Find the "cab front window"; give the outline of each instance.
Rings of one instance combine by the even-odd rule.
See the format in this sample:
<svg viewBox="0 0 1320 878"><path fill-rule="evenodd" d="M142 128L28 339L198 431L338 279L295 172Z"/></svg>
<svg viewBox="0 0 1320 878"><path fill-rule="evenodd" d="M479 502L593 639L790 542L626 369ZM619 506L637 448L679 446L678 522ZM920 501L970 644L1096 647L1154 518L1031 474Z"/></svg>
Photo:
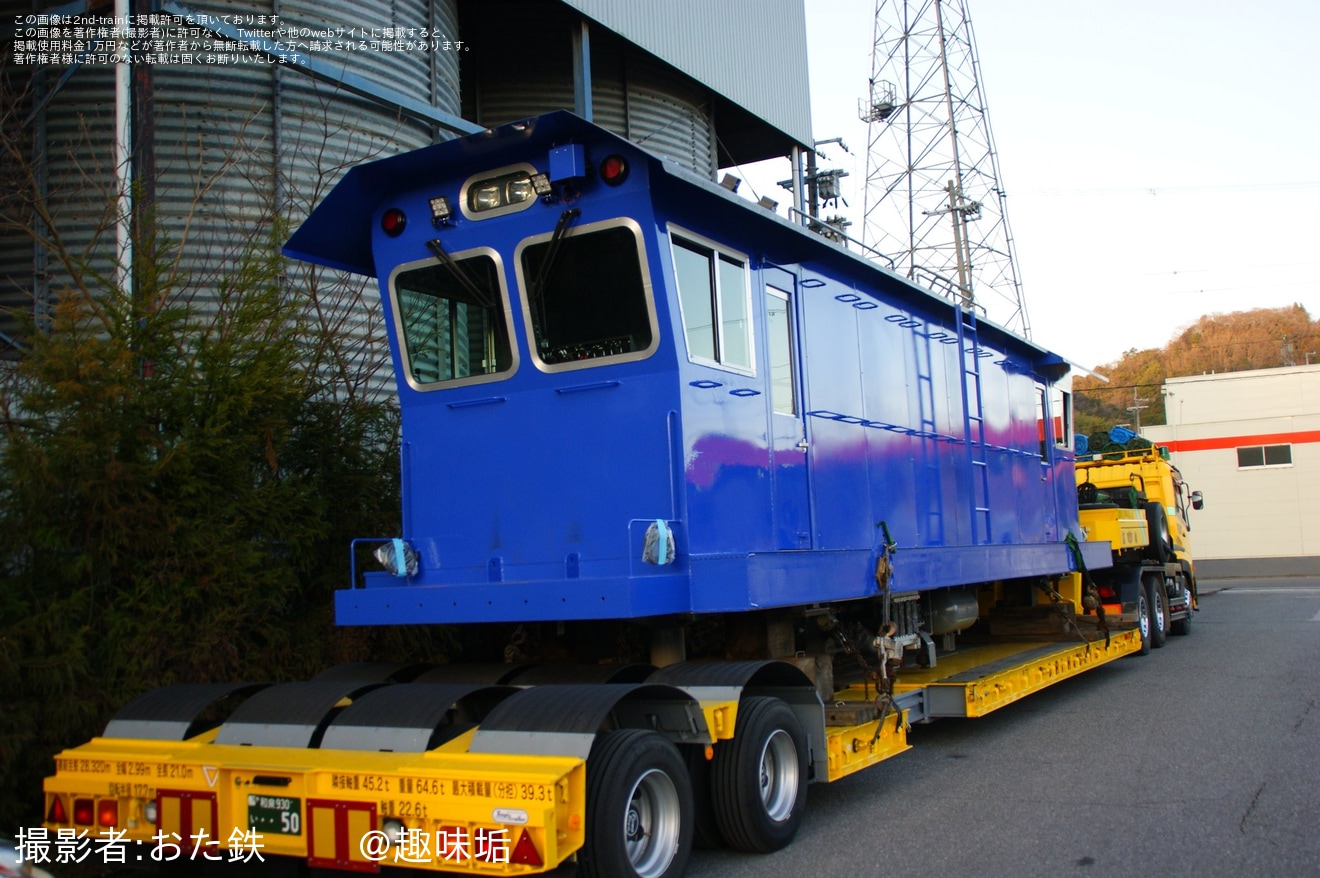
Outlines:
<svg viewBox="0 0 1320 878"><path fill-rule="evenodd" d="M647 267L639 229L629 220L614 220L573 229L560 235L551 234L528 239L519 246L518 257L526 320L534 360L543 371L563 371L613 362L642 359L650 355L656 345L657 329Z"/></svg>
<svg viewBox="0 0 1320 878"><path fill-rule="evenodd" d="M397 331L400 337L406 375L410 384L420 389L434 386L474 383L499 379L513 370L515 364L499 267L495 258L485 251L466 256L460 255L448 264L431 260L402 267L395 272L391 282Z"/></svg>

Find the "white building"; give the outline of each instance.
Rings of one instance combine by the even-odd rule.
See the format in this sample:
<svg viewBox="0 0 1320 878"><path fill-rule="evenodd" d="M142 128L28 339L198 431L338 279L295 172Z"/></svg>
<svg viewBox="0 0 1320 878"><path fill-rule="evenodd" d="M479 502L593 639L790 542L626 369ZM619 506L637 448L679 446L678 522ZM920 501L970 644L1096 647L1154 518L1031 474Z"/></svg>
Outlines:
<svg viewBox="0 0 1320 878"><path fill-rule="evenodd" d="M1144 437L1167 447L1191 488L1204 492L1205 508L1192 514L1192 545L1200 576L1320 573L1320 364L1167 379L1165 383L1167 425L1142 428Z"/></svg>

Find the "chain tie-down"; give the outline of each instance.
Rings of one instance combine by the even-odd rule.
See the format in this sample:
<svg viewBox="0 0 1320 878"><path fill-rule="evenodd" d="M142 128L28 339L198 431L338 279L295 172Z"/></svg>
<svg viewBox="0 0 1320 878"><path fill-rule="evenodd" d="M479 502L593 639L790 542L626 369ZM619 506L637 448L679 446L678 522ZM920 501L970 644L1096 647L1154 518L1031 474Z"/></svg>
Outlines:
<svg viewBox="0 0 1320 878"><path fill-rule="evenodd" d="M1098 589L1087 568L1076 536L1069 532L1065 538L1065 544L1069 547L1083 581L1083 608L1088 613L1094 611L1097 616L1097 629L1105 634L1105 645L1107 650L1110 645L1110 631L1103 605L1100 600Z"/></svg>

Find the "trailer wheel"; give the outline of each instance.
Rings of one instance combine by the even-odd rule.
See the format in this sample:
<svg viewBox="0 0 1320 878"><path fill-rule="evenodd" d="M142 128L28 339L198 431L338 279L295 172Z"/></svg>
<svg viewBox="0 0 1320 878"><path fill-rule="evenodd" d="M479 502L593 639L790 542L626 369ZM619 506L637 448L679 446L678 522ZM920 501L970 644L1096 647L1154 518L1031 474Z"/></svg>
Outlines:
<svg viewBox="0 0 1320 878"><path fill-rule="evenodd" d="M1146 582L1149 593L1148 598L1148 605L1150 617L1150 640L1152 648L1161 648L1165 645L1169 623L1169 613L1163 581L1154 577L1149 577Z"/></svg>
<svg viewBox="0 0 1320 878"><path fill-rule="evenodd" d="M1138 654L1144 656L1149 655L1151 651L1151 619L1149 611L1149 606L1145 584L1139 584L1136 590L1137 594L1136 618L1141 644Z"/></svg>
<svg viewBox="0 0 1320 878"><path fill-rule="evenodd" d="M653 878L681 875L685 871L692 844L693 799L687 770L676 746L659 734L649 730L625 729L599 734L587 761L587 812L585 842L578 859L578 874L587 878L613 878L620 875Z"/></svg>
<svg viewBox="0 0 1320 878"><path fill-rule="evenodd" d="M805 737L793 711L780 699L765 697L749 697L739 705L735 737L717 747L711 770L711 787L717 823L724 839L731 847L752 852L771 852L787 846L794 838L805 810L807 771L808 764Z"/></svg>

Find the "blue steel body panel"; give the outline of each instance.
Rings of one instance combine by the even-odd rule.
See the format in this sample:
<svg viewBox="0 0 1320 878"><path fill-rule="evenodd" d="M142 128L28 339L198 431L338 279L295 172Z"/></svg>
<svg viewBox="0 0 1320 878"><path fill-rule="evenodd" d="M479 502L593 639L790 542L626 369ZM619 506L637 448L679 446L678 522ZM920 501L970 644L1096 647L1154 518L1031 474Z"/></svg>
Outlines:
<svg viewBox="0 0 1320 878"><path fill-rule="evenodd" d="M1067 371L1057 357L836 246L567 113L558 113L354 168L294 235L285 251L291 256L380 278L388 326L397 325L389 279L395 268L431 259L426 242L438 237L450 254L481 250L495 255L502 275L516 353L508 375L459 386L418 389L405 380L400 339L390 334L403 418L404 537L419 552L420 570L413 578L367 573L361 586L338 592L335 611L341 625L618 618L722 612L864 598L878 593L873 571L887 530L894 543L892 589L906 591L1067 572L1074 562L1062 539L1078 530L1071 455L1044 439L1051 385ZM581 211L569 230L622 219L641 239L658 338L649 356L558 370L537 364L529 344L516 253L526 238L548 235L568 207ZM689 358L671 248L674 236L715 244L747 261L755 366L741 371ZM548 172L552 149L581 143L589 167L613 152L627 157L631 172L617 188L588 176L570 202L546 199L507 215L432 226L429 199L444 194L455 202L465 179L522 162ZM772 406L766 314L768 285L787 294L796 340L796 414L780 414ZM641 560L647 528L658 519L674 534L677 557L665 566ZM410 221L396 239L379 230L387 208L403 209ZM1087 565L1106 566L1109 555L1086 546Z"/></svg>

